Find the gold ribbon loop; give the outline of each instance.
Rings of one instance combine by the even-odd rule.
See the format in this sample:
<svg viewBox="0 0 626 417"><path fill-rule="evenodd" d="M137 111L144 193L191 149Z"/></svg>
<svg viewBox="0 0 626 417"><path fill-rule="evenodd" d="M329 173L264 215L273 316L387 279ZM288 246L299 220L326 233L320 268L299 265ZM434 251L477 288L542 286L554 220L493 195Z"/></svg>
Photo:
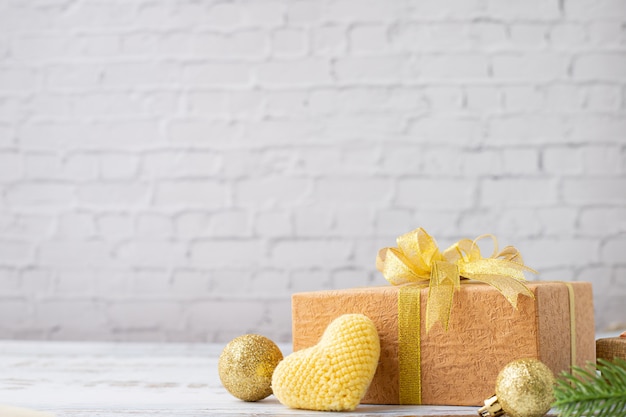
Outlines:
<svg viewBox="0 0 626 417"><path fill-rule="evenodd" d="M426 309L426 326L427 332L437 322L441 322L447 331L451 311L454 291L460 289L462 279L471 279L484 282L494 287L517 309L517 296L521 294L534 298L533 294L525 285L524 272L537 272L524 265L520 252L515 248L509 245L499 252L497 240L493 235L483 235L473 240L462 239L441 252L433 238L421 227L397 238L397 248L384 248L379 251L376 262L377 268L392 285L399 285L429 281L429 292ZM493 254L487 258L482 257L477 242L484 237L490 237L494 245Z"/></svg>

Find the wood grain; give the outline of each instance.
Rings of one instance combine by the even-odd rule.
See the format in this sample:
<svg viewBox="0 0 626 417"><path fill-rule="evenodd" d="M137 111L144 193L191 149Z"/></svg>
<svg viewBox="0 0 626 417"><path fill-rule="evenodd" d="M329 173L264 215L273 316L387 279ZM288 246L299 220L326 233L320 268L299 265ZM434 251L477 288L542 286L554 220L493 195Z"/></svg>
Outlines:
<svg viewBox="0 0 626 417"><path fill-rule="evenodd" d="M137 417L160 416L185 417L212 416L329 416L329 413L287 409L272 396L257 403L246 403L233 398L221 385L217 372L217 361L223 345L175 344L137 344L0 341L0 403L52 413L59 417L113 417L128 416ZM476 407L369 405L361 405L349 415L356 417L383 416L403 417L414 416L477 417ZM290 353L289 346L280 346L284 354Z"/></svg>

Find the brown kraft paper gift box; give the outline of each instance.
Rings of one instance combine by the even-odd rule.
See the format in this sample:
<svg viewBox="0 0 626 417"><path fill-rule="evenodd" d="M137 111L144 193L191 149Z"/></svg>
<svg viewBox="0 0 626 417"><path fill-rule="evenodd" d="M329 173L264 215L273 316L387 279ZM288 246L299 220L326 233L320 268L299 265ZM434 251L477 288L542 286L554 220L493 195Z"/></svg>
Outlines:
<svg viewBox="0 0 626 417"><path fill-rule="evenodd" d="M570 282L574 297L574 321L570 317L570 297L568 286L561 282L528 282L527 286L535 294L535 298L519 295L517 311L495 288L485 284L471 281L462 283L461 290L455 292L447 333L438 322L427 334L424 317L429 289L424 287L420 292L421 306L421 404L438 405L482 406L485 399L494 394L495 382L499 370L512 360L531 357L541 360L556 374L569 369L575 351L574 364L584 365L589 361L595 361L595 337L591 283ZM343 314L363 313L376 323L381 342L381 354L376 374L362 403L377 404L399 404L398 317L397 303L400 286L381 286L363 288L297 293L292 295L293 347L296 351L316 344L330 321ZM572 350L571 337L574 333L576 339ZM570 330L572 321L575 328Z"/></svg>
<svg viewBox="0 0 626 417"><path fill-rule="evenodd" d="M603 338L596 340L596 347L597 359L603 359L608 361L612 361L616 358L626 360L626 330L618 337Z"/></svg>

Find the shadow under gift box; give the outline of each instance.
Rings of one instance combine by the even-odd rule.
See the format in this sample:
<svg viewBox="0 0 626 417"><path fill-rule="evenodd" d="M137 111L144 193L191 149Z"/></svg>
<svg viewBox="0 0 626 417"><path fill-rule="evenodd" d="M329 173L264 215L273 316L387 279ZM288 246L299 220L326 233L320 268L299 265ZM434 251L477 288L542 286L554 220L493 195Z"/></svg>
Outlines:
<svg viewBox="0 0 626 417"><path fill-rule="evenodd" d="M422 320L411 322L419 339L421 400L401 401L400 374L401 365L399 359L400 342L398 338L398 300L401 286L385 286L298 293L292 295L293 351L316 345L330 321L343 314L361 313L373 320L378 330L381 344L381 354L376 374L362 402L372 404L410 404L482 406L485 399L493 395L497 374L510 361L521 358L535 358L544 362L557 376L562 371L567 371L572 364L583 366L589 361L595 362L595 337L592 286L586 282L528 282L527 286L534 293L535 298L519 295L516 311L502 294L489 285L466 280L454 294L448 332L438 323L427 333L424 319L429 287L422 288L419 295Z"/></svg>

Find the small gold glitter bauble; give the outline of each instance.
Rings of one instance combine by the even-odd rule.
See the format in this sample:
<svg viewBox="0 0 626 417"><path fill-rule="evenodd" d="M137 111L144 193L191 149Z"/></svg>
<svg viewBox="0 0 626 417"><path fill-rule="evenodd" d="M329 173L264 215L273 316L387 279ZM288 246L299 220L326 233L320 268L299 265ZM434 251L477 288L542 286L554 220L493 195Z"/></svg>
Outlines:
<svg viewBox="0 0 626 417"><path fill-rule="evenodd" d="M554 389L555 379L551 370L543 363L536 359L529 358L512 361L501 370L496 381L496 396L503 410L511 417L540 417L545 415L549 410L554 400Z"/></svg>
<svg viewBox="0 0 626 417"><path fill-rule="evenodd" d="M271 381L274 370L283 357L282 353L276 344L264 336L253 334L247 334L238 337L229 342L223 350L218 360L218 370L220 379L225 388L234 396L245 401L258 401L272 394Z"/></svg>

